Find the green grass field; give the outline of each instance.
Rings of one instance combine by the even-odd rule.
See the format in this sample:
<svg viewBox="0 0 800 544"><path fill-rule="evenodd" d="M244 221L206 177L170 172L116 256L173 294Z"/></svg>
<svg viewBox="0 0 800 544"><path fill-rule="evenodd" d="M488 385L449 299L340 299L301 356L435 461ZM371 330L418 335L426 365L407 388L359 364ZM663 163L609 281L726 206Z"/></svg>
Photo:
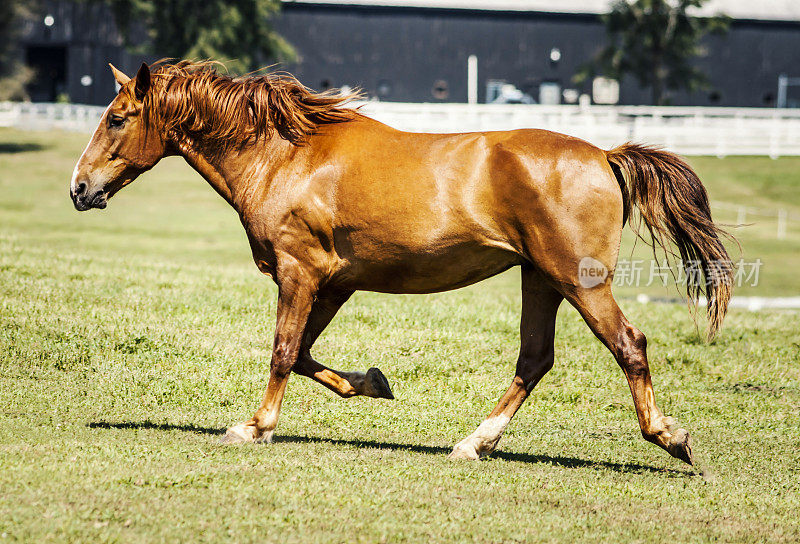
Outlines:
<svg viewBox="0 0 800 544"><path fill-rule="evenodd" d="M67 196L70 173L88 138L81 134L0 132L0 542L124 541L427 542L797 542L800 538L800 315L795 312L731 313L719 339L711 346L702 342L684 305L635 303L636 288L621 289L623 310L647 335L657 401L693 433L698 470L683 464L641 439L626 382L613 360L569 306L562 307L556 341L556 363L511 424L496 454L481 463L451 462L445 458L453 444L474 429L509 384L518 347L519 281L516 270L464 290L427 297L357 293L321 338L315 351L317 359L344 371L380 366L392 384L397 400L341 399L304 377L291 377L275 444L224 448L217 443L225 427L251 416L267 381L277 288L256 270L236 214L178 159L169 159L117 196L104 212L75 213ZM692 159L715 200L800 209L800 159ZM761 287L744 290L748 294L800 295L800 233L795 225L781 242L758 224L738 231L746 256L764 259Z"/></svg>

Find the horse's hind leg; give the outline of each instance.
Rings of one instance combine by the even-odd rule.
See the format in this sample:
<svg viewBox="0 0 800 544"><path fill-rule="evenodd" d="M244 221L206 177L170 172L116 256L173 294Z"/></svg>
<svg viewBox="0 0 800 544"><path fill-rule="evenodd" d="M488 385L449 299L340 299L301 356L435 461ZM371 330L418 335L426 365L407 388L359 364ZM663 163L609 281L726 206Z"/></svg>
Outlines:
<svg viewBox="0 0 800 544"><path fill-rule="evenodd" d="M314 302L304 336L303 344L296 364L293 369L295 373L311 378L344 398L360 395L377 398L394 399L389 383L378 368L371 368L365 372L347 372L337 371L326 367L312 358L310 350L317 338L331 321L339 309L352 296L352 291L321 292Z"/></svg>
<svg viewBox="0 0 800 544"><path fill-rule="evenodd" d="M554 289L544 282L540 274L530 267L522 266L522 313L520 329L521 345L514 378L511 385L493 410L474 432L456 445L449 457L455 459L478 459L491 453L495 448L507 425L538 382L553 367L554 357L554 335L557 310L563 297Z"/></svg>
<svg viewBox="0 0 800 544"><path fill-rule="evenodd" d="M571 288L565 292L565 296L578 310L594 333L612 353L625 374L632 394L641 431L645 439L667 450L671 455L688 463L693 464L690 436L687 431L677 427L673 418L664 416L656 404L646 353L646 339L644 334L627 321L612 295L609 284L605 283L592 288Z"/></svg>

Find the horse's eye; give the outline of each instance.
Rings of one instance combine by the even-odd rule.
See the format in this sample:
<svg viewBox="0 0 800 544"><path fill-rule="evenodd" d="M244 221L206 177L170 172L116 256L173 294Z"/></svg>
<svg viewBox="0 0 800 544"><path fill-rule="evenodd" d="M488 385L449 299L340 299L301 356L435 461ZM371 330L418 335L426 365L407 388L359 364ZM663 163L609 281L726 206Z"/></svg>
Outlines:
<svg viewBox="0 0 800 544"><path fill-rule="evenodd" d="M112 127L120 127L124 124L125 120L125 118L120 116L114 115L110 115L109 118L109 126Z"/></svg>

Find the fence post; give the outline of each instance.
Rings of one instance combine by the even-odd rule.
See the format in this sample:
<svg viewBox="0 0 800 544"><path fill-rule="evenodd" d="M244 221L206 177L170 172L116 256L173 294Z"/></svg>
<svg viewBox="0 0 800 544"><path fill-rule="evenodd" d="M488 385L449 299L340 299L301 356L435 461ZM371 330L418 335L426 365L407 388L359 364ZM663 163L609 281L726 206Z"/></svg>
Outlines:
<svg viewBox="0 0 800 544"><path fill-rule="evenodd" d="M773 113L769 141L769 155L771 159L776 160L780 157L779 142L781 134L781 129L783 125L777 111Z"/></svg>
<svg viewBox="0 0 800 544"><path fill-rule="evenodd" d="M468 104L478 104L478 59L476 55L469 55L467 60L468 98Z"/></svg>
<svg viewBox="0 0 800 544"><path fill-rule="evenodd" d="M780 241L786 238L787 211L784 209L778 209L778 216L777 237Z"/></svg>
<svg viewBox="0 0 800 544"><path fill-rule="evenodd" d="M717 158L721 159L726 157L727 149L726 142L727 135L727 131L721 131L717 136L716 154Z"/></svg>
<svg viewBox="0 0 800 544"><path fill-rule="evenodd" d="M737 221L737 226L741 226L745 224L746 220L746 209L743 205L738 208Z"/></svg>

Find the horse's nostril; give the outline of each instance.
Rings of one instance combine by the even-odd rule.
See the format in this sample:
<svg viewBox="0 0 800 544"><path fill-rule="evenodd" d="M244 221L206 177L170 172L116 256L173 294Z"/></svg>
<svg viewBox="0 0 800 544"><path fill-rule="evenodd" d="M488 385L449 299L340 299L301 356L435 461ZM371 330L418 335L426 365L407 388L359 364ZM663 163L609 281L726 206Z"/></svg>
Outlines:
<svg viewBox="0 0 800 544"><path fill-rule="evenodd" d="M86 189L87 186L85 182L80 182L82 183L79 183L76 189L76 195L80 195L84 193Z"/></svg>

